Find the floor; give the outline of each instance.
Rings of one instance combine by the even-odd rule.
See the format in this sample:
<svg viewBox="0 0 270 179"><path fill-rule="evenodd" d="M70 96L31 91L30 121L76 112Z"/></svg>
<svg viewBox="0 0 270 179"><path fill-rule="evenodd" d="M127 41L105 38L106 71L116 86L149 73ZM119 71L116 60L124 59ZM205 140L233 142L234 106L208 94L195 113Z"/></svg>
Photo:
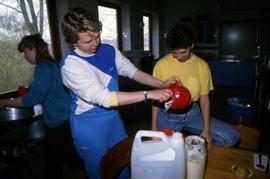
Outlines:
<svg viewBox="0 0 270 179"><path fill-rule="evenodd" d="M40 142L31 147L32 152L26 152L28 149L25 147L26 153L17 164L17 166L15 165L9 170L15 169L24 175L19 177L15 174L11 172L7 179L35 179L37 178L41 179L45 178L44 160L43 153L42 142ZM139 103L120 107L120 113L129 136L134 136L138 130L150 130L151 122L151 102L146 103L143 102ZM252 98L254 95L252 89L245 89L225 87L216 87L215 91L210 95L211 103L211 116L218 118L225 121L225 122L231 117L229 112L226 109L226 102L227 98L232 97L237 97ZM64 173L65 179L85 179L87 178L81 161L77 161L71 165L65 165L64 169ZM270 142L269 135L267 135L267 131L269 131L270 126L269 121L265 117L261 122L260 120L259 128L263 130L259 147L259 151L267 153L270 153ZM0 179L6 179L6 178L2 176L0 171Z"/></svg>

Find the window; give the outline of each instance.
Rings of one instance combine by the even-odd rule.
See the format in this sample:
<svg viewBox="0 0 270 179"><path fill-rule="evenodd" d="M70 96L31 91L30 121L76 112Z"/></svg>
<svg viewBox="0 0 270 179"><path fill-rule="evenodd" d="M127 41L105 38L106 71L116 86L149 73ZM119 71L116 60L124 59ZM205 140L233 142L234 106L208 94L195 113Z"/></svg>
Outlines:
<svg viewBox="0 0 270 179"><path fill-rule="evenodd" d="M20 6L17 0L2 0L0 3L0 41L1 45L0 60L0 92L4 92L12 90L17 89L19 82L22 81L27 87L32 79L33 72L34 66L29 64L24 58L23 53L19 53L17 50L17 46L19 42L23 36L35 33L40 33L47 43L51 46L50 39L51 39L49 30L46 0L24 0L20 1Z"/></svg>
<svg viewBox="0 0 270 179"><path fill-rule="evenodd" d="M99 18L102 23L102 29L101 40L103 43L107 43L112 45L121 50L120 39L121 37L117 34L121 34L119 28L119 11L117 6L109 4L101 4L103 5L99 5L98 8Z"/></svg>
<svg viewBox="0 0 270 179"><path fill-rule="evenodd" d="M147 51L151 51L151 21L150 14L144 13L143 20L143 33L144 37L143 35L144 41L144 50Z"/></svg>

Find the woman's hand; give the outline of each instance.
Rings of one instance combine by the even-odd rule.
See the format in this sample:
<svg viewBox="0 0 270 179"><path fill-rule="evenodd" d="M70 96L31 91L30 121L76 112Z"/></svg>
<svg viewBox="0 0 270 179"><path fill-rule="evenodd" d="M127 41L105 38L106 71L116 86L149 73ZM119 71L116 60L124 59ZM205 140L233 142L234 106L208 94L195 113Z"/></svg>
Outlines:
<svg viewBox="0 0 270 179"><path fill-rule="evenodd" d="M148 98L154 100L158 100L159 102L163 102L168 100L171 96L172 97L173 94L171 90L167 89L157 89L159 90L154 90L148 91Z"/></svg>
<svg viewBox="0 0 270 179"><path fill-rule="evenodd" d="M163 81L163 88L165 88L169 87L170 84L174 84L177 83L181 86L183 86L183 85L180 79L176 76L173 76L169 78L165 81Z"/></svg>
<svg viewBox="0 0 270 179"><path fill-rule="evenodd" d="M212 148L212 141L211 134L209 130L203 130L201 134L202 138L203 136L205 140L206 138L207 144L208 151L209 150L213 149Z"/></svg>

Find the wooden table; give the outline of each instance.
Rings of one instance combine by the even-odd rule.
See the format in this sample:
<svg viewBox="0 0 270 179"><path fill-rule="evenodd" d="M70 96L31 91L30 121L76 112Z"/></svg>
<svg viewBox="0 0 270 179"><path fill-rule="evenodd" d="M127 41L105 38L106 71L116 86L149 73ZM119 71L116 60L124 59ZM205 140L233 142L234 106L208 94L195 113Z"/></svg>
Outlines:
<svg viewBox="0 0 270 179"><path fill-rule="evenodd" d="M214 146L212 151L208 151L208 155L206 168L205 179L235 179L231 171L231 167L235 164L245 167L247 167L251 168L253 174L252 179L270 179L270 175L265 174L263 171L254 168L253 165L254 152L239 149L235 148L224 148L216 146Z"/></svg>
<svg viewBox="0 0 270 179"><path fill-rule="evenodd" d="M246 150L242 150L237 148L227 148L216 146L214 145L212 150L208 152L206 168L205 175L204 179L235 179L231 171L231 167L236 164L237 165L245 167L249 167L252 171L253 175L252 174L252 179L270 179L270 174L266 174L262 171L254 168L253 165L254 152ZM133 141L133 138L129 138L124 140L111 149L108 153L107 160L110 161L114 160L118 158L117 162L119 165L119 161L122 164L120 168L127 165L130 166L131 153ZM107 167L110 169L111 165Z"/></svg>

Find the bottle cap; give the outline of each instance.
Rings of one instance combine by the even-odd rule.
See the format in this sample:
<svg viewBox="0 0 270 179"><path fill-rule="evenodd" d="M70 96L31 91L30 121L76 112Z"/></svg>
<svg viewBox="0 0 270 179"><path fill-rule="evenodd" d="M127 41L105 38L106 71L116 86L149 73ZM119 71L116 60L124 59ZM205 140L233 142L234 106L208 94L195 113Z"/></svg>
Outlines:
<svg viewBox="0 0 270 179"><path fill-rule="evenodd" d="M172 136L176 131L175 130L167 129L159 129L158 131L162 132L166 135L168 136Z"/></svg>

